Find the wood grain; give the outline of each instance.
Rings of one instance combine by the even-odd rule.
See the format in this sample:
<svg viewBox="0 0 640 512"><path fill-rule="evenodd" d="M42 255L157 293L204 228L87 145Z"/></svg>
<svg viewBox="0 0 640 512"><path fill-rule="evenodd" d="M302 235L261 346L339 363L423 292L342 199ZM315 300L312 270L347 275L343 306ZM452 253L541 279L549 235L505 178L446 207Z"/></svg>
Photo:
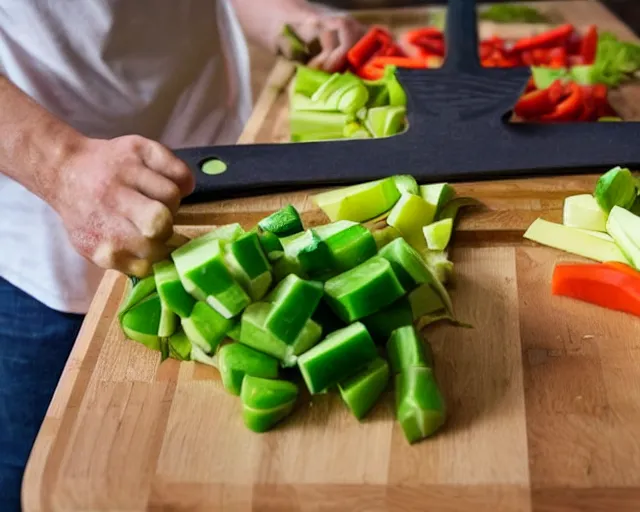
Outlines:
<svg viewBox="0 0 640 512"><path fill-rule="evenodd" d="M238 399L224 392L216 370L198 363L159 362L159 355L123 337L114 316L124 293L125 278L111 271L106 274L72 352L31 455L22 488L25 511L152 510L296 512L456 510L501 511L638 511L640 484L640 323L633 317L550 295L549 282L554 263L574 257L524 241L521 234L536 217L559 221L565 196L592 191L596 176L575 176L456 184L458 194L480 198L484 207L463 214L451 250L457 275L451 292L457 313L473 330L436 324L423 332L433 346L437 375L450 410L445 428L434 438L409 447L393 417L391 389L362 424L356 421L336 396L317 396L312 402L303 401L288 421L267 434L255 435L243 427ZM304 192L182 207L177 231L193 237L216 225L237 221L248 228L265 215L288 203L296 205L308 226L326 221ZM257 73L266 82L240 143L287 140L284 92L291 73L290 65L279 61L267 76L265 64ZM593 22L626 38L632 32L595 1L542 3L557 18L583 25ZM426 9L360 13L367 19L401 28L424 22ZM638 87L627 87L615 95L626 118L639 115ZM523 26L502 28L520 34Z"/></svg>

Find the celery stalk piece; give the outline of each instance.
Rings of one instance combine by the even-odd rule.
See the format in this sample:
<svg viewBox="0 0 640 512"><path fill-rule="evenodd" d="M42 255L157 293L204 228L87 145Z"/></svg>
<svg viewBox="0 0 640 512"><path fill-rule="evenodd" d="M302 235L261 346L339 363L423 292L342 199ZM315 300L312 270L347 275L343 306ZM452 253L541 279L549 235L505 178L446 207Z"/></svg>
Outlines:
<svg viewBox="0 0 640 512"><path fill-rule="evenodd" d="M397 175L393 177L396 183L396 185L400 193L408 193L416 195L420 195L420 189L416 180L413 176L409 175Z"/></svg>
<svg viewBox="0 0 640 512"><path fill-rule="evenodd" d="M254 301L262 299L269 289L273 279L271 271L271 266L267 258L262 249L258 235L253 231L242 236L235 241L226 246L225 259L227 266L235 280L242 286L244 290Z"/></svg>
<svg viewBox="0 0 640 512"><path fill-rule="evenodd" d="M290 106L291 110L302 111L333 112L337 111L335 107L327 104L327 103L319 101L315 101L315 102L308 97L304 95L295 93L290 100Z"/></svg>
<svg viewBox="0 0 640 512"><path fill-rule="evenodd" d="M342 131L338 132L333 132L296 134L292 134L290 140L294 143L305 143L321 141L338 140L345 138Z"/></svg>
<svg viewBox="0 0 640 512"><path fill-rule="evenodd" d="M198 301L195 305L191 314L188 318L183 318L181 322L182 328L187 336L194 345L198 345L203 351L209 354L214 353L221 342L225 337L227 332L231 329L234 323L232 320L226 318L211 307L206 303Z"/></svg>
<svg viewBox="0 0 640 512"><path fill-rule="evenodd" d="M433 223L423 227L423 232L428 249L432 250L441 251L446 249L450 241L453 230L453 219L447 218Z"/></svg>
<svg viewBox="0 0 640 512"><path fill-rule="evenodd" d="M126 312L156 291L156 286L155 275L150 275L134 283L132 279L127 280L127 289L124 300L122 302L118 311L118 316L120 320Z"/></svg>
<svg viewBox="0 0 640 512"><path fill-rule="evenodd" d="M567 197L564 202L563 215L563 223L565 226L584 229L592 231L606 232L607 215L598 204L594 196L587 194L583 194Z"/></svg>
<svg viewBox="0 0 640 512"><path fill-rule="evenodd" d="M170 357L171 357L180 361L189 361L191 357L192 344L182 329L179 329L168 338L169 349Z"/></svg>
<svg viewBox="0 0 640 512"><path fill-rule="evenodd" d="M405 291L388 261L380 256L375 256L360 265L329 280L325 284L325 298L330 306L344 322L353 322L378 311L390 304L405 294Z"/></svg>
<svg viewBox="0 0 640 512"><path fill-rule="evenodd" d="M406 114L406 108L401 106L386 106L382 107L377 107L369 109L365 123L366 128L371 132L373 136L378 138L392 136L398 134L402 128Z"/></svg>
<svg viewBox="0 0 640 512"><path fill-rule="evenodd" d="M356 222L362 222L373 218L391 209L400 197L394 178L390 177L383 179L321 193L312 197L313 202L327 215L332 222L339 220L350 220Z"/></svg>
<svg viewBox="0 0 640 512"><path fill-rule="evenodd" d="M303 231L304 229L299 213L293 205L289 204L258 222L259 228L264 231L270 232L279 237L287 237Z"/></svg>
<svg viewBox="0 0 640 512"><path fill-rule="evenodd" d="M537 89L547 89L557 80L567 80L571 78L570 72L565 68L555 69L555 68L532 66L531 69L533 81Z"/></svg>
<svg viewBox="0 0 640 512"><path fill-rule="evenodd" d="M161 317L161 307L160 298L156 292L149 296L125 312L121 318L121 326L125 335L130 339L140 343L153 350L160 350L160 340L158 333Z"/></svg>
<svg viewBox="0 0 640 512"><path fill-rule="evenodd" d="M429 437L439 430L445 421L446 413L446 406L431 369L422 367L410 367L395 376L396 400L396 415L407 441L412 444L422 439Z"/></svg>
<svg viewBox="0 0 640 512"><path fill-rule="evenodd" d="M635 179L629 169L623 168L618 166L610 170L599 178L595 190L594 195L597 202L606 213L609 213L614 206L618 206L627 209L631 208L637 196L638 191Z"/></svg>
<svg viewBox="0 0 640 512"><path fill-rule="evenodd" d="M407 296L404 296L378 312L364 318L361 321L365 326L375 342L386 342L393 331L404 326L411 326L414 321L411 304Z"/></svg>
<svg viewBox="0 0 640 512"><path fill-rule="evenodd" d="M325 390L352 376L372 361L378 357L375 345L371 337L362 323L356 321L349 326L334 332L308 351L298 357L298 366L310 392L316 394Z"/></svg>
<svg viewBox="0 0 640 512"><path fill-rule="evenodd" d="M359 82L347 87L346 90L338 91L339 97L337 104L337 108L338 110L347 114L354 115L362 108L365 106L369 98L368 89L361 83Z"/></svg>
<svg viewBox="0 0 640 512"><path fill-rule="evenodd" d="M438 214L435 220L443 220L448 218L452 219L455 223L456 218L460 209L461 208L469 206L480 206L483 204L475 198L467 197L459 197L450 200L446 203L442 209Z"/></svg>
<svg viewBox="0 0 640 512"><path fill-rule="evenodd" d="M293 343L315 311L324 293L323 286L320 282L304 280L295 275L289 275L267 296L266 301L274 304L266 318L265 327L279 339L287 343Z"/></svg>
<svg viewBox="0 0 640 512"><path fill-rule="evenodd" d="M411 309L412 316L412 320L416 320L426 315L428 315L445 307L440 295L439 294L430 283L426 282L413 290L408 294L408 298Z"/></svg>
<svg viewBox="0 0 640 512"><path fill-rule="evenodd" d="M312 101L317 102L325 102L329 105L333 106L335 110L338 110L338 104L341 97L350 87L361 84L361 83L358 77L352 74L348 73L343 74L339 73L334 73L330 78L321 85L311 97ZM365 101L359 108L365 104L366 100Z"/></svg>
<svg viewBox="0 0 640 512"><path fill-rule="evenodd" d="M291 413L298 396L298 387L289 381L268 379L247 375L242 382L240 397L243 407L243 420L246 427L255 432L259 433L267 431Z"/></svg>
<svg viewBox="0 0 640 512"><path fill-rule="evenodd" d="M174 263L170 260L164 260L153 265L153 268L156 281L157 290L163 305L164 306L175 313L181 318L185 318L190 315L196 301L184 288Z"/></svg>
<svg viewBox="0 0 640 512"><path fill-rule="evenodd" d="M388 225L396 228L402 235L406 241L416 249L420 249L426 246L422 230L423 226L427 225L433 222L435 214L435 208L427 202L421 197L413 194L403 193L398 201L392 209L387 220Z"/></svg>
<svg viewBox="0 0 640 512"><path fill-rule="evenodd" d="M395 228L390 226L386 226L385 228L372 230L372 233L376 243L378 250L380 250L394 240L402 236L399 231Z"/></svg>
<svg viewBox="0 0 640 512"><path fill-rule="evenodd" d="M527 239L538 243L590 259L603 262L614 261L629 263L616 244L588 234L578 229L550 222L540 218L533 222L523 236Z"/></svg>
<svg viewBox="0 0 640 512"><path fill-rule="evenodd" d="M361 420L373 407L387 386L389 381L389 364L383 359L378 357L356 374L339 383L338 388L342 398L357 419Z"/></svg>
<svg viewBox="0 0 640 512"><path fill-rule="evenodd" d="M240 313L251 301L250 297L233 278L226 265L223 248L224 242L218 239L211 239L204 237L192 240L172 253L172 257L185 290L199 300L206 302L226 318L231 318Z"/></svg>
<svg viewBox="0 0 640 512"><path fill-rule="evenodd" d="M640 218L631 212L618 206L614 206L611 211L607 221L607 230L615 242L627 259L636 269L640 270Z"/></svg>
<svg viewBox="0 0 640 512"><path fill-rule="evenodd" d="M365 81L365 85L368 89L369 93L369 99L366 105L366 109L389 105L390 100L389 97L389 92L386 84L376 83L371 82L367 83Z"/></svg>
<svg viewBox="0 0 640 512"><path fill-rule="evenodd" d="M312 58L310 49L303 39L302 40L291 25L285 24L278 38L277 44L278 50L278 55L282 55L287 59L291 61L305 62Z"/></svg>
<svg viewBox="0 0 640 512"><path fill-rule="evenodd" d="M327 245L337 272L343 272L352 269L377 254L377 248L374 237L368 229L361 225L350 221L337 221L337 222L316 228L317 234Z"/></svg>
<svg viewBox="0 0 640 512"><path fill-rule="evenodd" d="M294 341L289 344L280 339L266 328L266 321L274 306L265 302L256 302L249 306L242 315L240 335L240 342L259 351L272 356L280 360L284 366L295 366L296 357L308 350L321 340L322 333L322 327L309 318Z"/></svg>
<svg viewBox="0 0 640 512"><path fill-rule="evenodd" d="M430 204L435 208L436 219L446 204L453 199L455 195L455 191L452 186L446 183L437 183L420 186L420 194L426 202Z"/></svg>
<svg viewBox="0 0 640 512"><path fill-rule="evenodd" d="M322 279L332 274L335 269L335 263L332 258L328 245L317 233L314 229L309 229L300 236L294 235L295 239L291 237L281 240L286 256L298 260L303 272L312 278Z"/></svg>
<svg viewBox="0 0 640 512"><path fill-rule="evenodd" d="M290 129L291 134L302 136L310 134L329 134L338 138L342 137L344 126L348 124L352 119L349 115L338 112L324 112L302 111L294 110L289 113Z"/></svg>
<svg viewBox="0 0 640 512"><path fill-rule="evenodd" d="M347 138L352 139L368 139L373 138L370 132L363 126L361 126L358 130L351 133L351 134L347 136Z"/></svg>
<svg viewBox="0 0 640 512"><path fill-rule="evenodd" d="M638 216L640 216L640 196L638 196L635 201L633 205L630 210L633 213Z"/></svg>
<svg viewBox="0 0 640 512"><path fill-rule="evenodd" d="M245 375L256 377L271 379L278 379L279 364L278 360L270 356L260 352L240 343L231 343L221 347L217 355L218 365L224 388L230 393L234 395L239 396L241 392L241 387Z"/></svg>
<svg viewBox="0 0 640 512"><path fill-rule="evenodd" d="M431 352L427 353L420 338L413 325L401 327L392 332L386 345L387 355L391 369L394 375L403 372L412 367L424 367L431 368L433 363L429 356L432 356Z"/></svg>
<svg viewBox="0 0 640 512"><path fill-rule="evenodd" d="M576 65L578 66L573 66L568 70L570 76L573 81L581 85L594 85L594 65Z"/></svg>
<svg viewBox="0 0 640 512"><path fill-rule="evenodd" d="M318 89L324 83L331 78L330 74L326 72L304 66L297 66L296 72L293 85L293 90L295 94L300 94L310 98Z"/></svg>

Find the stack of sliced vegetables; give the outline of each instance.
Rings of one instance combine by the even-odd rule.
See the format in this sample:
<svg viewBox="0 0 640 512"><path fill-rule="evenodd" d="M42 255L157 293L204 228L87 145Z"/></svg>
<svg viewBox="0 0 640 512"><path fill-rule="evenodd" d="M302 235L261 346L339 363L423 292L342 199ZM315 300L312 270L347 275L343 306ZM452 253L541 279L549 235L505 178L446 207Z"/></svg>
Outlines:
<svg viewBox="0 0 640 512"><path fill-rule="evenodd" d="M524 237L535 242L600 262L599 264L563 263L556 266L553 277L553 293L570 297L613 309L627 312L640 316L640 181L628 169L617 166L599 178L594 193L567 197L564 204L563 223L557 224L538 218L525 233Z"/></svg>
<svg viewBox="0 0 640 512"><path fill-rule="evenodd" d="M290 112L289 116L291 140L295 142L305 142L321 140L376 138L392 136L402 132L406 125L406 96L395 76L395 67L387 68L379 80L364 80L351 72L330 74L303 66L299 66L290 90Z"/></svg>
<svg viewBox="0 0 640 512"><path fill-rule="evenodd" d="M291 204L263 219L249 232L236 223L218 227L174 250L170 259L155 264L153 275L132 283L118 314L125 336L163 354L161 358L197 361L217 368L226 391L241 398L244 423L252 431L265 432L292 413L303 384L311 395L337 390L356 419L364 418L392 381L396 384L396 414L409 443L434 434L445 422L445 405L435 380L430 347L425 347L417 332L424 326L443 319L458 325L445 284L454 269L447 253L458 209L477 203L469 198L455 198L453 188L444 183L419 186L412 176L401 175L322 193L312 197L331 222L305 228L296 209Z"/></svg>

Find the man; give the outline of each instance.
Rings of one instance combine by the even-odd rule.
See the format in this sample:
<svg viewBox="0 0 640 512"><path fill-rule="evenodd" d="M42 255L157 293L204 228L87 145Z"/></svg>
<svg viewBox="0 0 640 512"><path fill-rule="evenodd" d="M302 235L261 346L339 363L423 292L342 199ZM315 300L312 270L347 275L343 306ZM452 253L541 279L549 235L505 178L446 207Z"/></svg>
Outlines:
<svg viewBox="0 0 640 512"><path fill-rule="evenodd" d="M21 476L34 440L63 367L105 268L113 268L128 274L144 275L153 263L169 254L166 242L173 232L172 220L182 198L193 190L194 180L187 167L168 150L173 147L234 143L251 110L248 55L241 29L256 42L275 52L282 25L290 22L304 37L318 36L323 50L311 64L332 71L342 66L346 52L362 34L362 28L349 17L332 16L303 0L104 0L51 1L47 0L3 0L0 4L0 511L19 510Z"/></svg>

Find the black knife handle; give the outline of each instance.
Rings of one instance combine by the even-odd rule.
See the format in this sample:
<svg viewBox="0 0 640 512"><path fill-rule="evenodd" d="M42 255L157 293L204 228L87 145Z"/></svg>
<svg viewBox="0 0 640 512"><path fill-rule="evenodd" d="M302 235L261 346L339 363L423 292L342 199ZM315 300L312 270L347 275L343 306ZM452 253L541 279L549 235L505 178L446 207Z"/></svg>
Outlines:
<svg viewBox="0 0 640 512"><path fill-rule="evenodd" d="M478 74L481 70L479 55L477 23L476 0L449 0L446 15L445 37L446 45L446 54L443 68L448 72L462 72L470 74Z"/></svg>

